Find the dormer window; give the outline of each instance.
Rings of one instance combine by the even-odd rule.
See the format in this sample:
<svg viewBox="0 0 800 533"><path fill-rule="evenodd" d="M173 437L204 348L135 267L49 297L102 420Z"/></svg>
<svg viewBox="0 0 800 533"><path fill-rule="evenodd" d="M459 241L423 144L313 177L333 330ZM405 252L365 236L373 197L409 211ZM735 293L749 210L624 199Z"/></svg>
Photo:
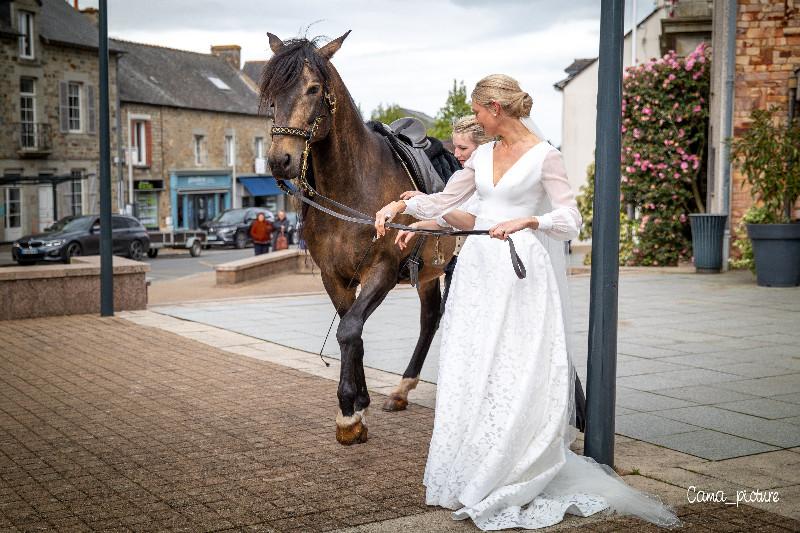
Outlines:
<svg viewBox="0 0 800 533"><path fill-rule="evenodd" d="M20 34L19 39L19 58L32 59L34 58L34 44L33 35L34 23L33 25L34 14L26 11L18 11L18 30Z"/></svg>

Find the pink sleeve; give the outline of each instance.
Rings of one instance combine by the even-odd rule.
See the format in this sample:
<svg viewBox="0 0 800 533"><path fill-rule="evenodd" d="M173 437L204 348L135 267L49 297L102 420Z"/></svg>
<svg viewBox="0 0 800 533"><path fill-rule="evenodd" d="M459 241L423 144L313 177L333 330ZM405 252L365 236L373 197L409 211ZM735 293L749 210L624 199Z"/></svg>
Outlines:
<svg viewBox="0 0 800 533"><path fill-rule="evenodd" d="M449 179L443 191L428 195L417 195L405 201L406 208L403 214L408 214L420 219L435 219L443 216L469 199L475 190L475 181L474 158L479 150L477 149L465 163L463 169L456 172Z"/></svg>
<svg viewBox="0 0 800 533"><path fill-rule="evenodd" d="M562 154L557 150L551 150L545 157L542 167L542 184L548 195L552 208L550 212L537 217L539 224L539 229L554 239L565 241L574 239L578 237L582 222L582 218L577 206L574 193L571 188L568 180Z"/></svg>

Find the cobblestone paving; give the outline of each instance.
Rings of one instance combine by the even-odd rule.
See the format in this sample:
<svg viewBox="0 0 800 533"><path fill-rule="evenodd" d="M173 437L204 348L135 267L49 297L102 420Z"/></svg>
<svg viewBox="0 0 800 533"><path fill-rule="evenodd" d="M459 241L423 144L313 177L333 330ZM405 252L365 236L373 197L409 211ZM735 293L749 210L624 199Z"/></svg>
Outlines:
<svg viewBox="0 0 800 533"><path fill-rule="evenodd" d="M0 530L122 531L213 530L328 531L406 518L435 510L426 506L421 481L433 412L416 404L404 413L386 414L375 408L370 418L371 439L367 445L347 448L335 443L334 426L336 383L295 370L229 353L157 329L140 327L125 320L84 316L0 322L0 497ZM691 531L800 531L800 522L748 507L730 508L696 504L679 509ZM638 520L619 519L574 525L586 531L656 531ZM476 528L464 522L465 532Z"/></svg>

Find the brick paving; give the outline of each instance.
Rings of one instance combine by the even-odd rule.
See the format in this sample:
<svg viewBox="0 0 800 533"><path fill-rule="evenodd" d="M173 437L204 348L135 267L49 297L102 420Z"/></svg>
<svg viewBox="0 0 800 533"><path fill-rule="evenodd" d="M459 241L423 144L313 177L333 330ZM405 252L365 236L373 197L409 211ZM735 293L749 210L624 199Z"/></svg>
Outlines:
<svg viewBox="0 0 800 533"><path fill-rule="evenodd" d="M403 413L386 414L377 409L382 399L374 394L368 445L342 448L334 439L336 383L293 369L233 354L160 330L139 326L124 320L81 316L0 322L0 496L0 530L57 530L210 531L217 530L320 531L388 525L382 531L410 531L390 524L436 510L425 505L421 481L433 417L432 410L415 404ZM800 522L758 509L697 504L678 509L690 531L798 531ZM594 523L570 522L582 531L657 531L635 519L618 518ZM463 530L476 530L470 523L459 523Z"/></svg>

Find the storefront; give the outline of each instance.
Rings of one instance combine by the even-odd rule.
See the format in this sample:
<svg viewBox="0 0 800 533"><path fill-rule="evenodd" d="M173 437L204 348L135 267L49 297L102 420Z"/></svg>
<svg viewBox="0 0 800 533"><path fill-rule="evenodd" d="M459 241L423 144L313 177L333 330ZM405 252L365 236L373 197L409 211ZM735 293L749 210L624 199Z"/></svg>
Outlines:
<svg viewBox="0 0 800 533"><path fill-rule="evenodd" d="M163 180L139 180L135 182L134 196L135 202L135 212L136 216L147 229L159 230L159 198L164 189Z"/></svg>
<svg viewBox="0 0 800 533"><path fill-rule="evenodd" d="M239 176L237 179L244 187L246 194L242 196L242 207L263 207L268 209L273 212L280 210L285 210L286 202L285 194L278 186L274 177L270 176L259 175L257 176Z"/></svg>
<svg viewBox="0 0 800 533"><path fill-rule="evenodd" d="M221 211L231 207L231 175L221 173L192 171L191 172L172 172L171 177L170 196L172 221L174 229L199 229L202 224L211 220Z"/></svg>

